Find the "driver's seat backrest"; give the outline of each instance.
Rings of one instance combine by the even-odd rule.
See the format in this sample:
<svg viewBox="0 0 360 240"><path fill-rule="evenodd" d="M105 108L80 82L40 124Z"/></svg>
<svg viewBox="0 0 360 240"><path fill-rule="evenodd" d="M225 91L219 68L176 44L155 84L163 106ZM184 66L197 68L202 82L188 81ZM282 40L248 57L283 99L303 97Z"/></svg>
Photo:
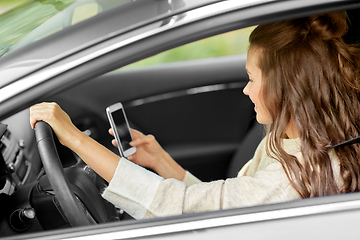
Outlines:
<svg viewBox="0 0 360 240"><path fill-rule="evenodd" d="M264 137L265 135L265 130L264 125L260 124L256 121L255 122L247 134L242 140L231 161L228 169L227 176L228 178L232 178L237 177L237 175L240 170L247 162L253 158L256 149L259 144Z"/></svg>

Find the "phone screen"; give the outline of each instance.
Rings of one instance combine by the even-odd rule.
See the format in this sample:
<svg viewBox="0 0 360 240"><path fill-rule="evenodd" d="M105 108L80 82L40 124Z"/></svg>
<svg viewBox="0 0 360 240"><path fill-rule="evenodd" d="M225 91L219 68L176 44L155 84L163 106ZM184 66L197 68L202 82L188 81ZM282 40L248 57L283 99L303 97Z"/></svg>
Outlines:
<svg viewBox="0 0 360 240"><path fill-rule="evenodd" d="M121 143L121 144L123 151L125 151L132 147L128 144L132 141L132 138L129 131L125 117L125 116L122 109L120 109L118 110L111 113L111 114L113 118Z"/></svg>

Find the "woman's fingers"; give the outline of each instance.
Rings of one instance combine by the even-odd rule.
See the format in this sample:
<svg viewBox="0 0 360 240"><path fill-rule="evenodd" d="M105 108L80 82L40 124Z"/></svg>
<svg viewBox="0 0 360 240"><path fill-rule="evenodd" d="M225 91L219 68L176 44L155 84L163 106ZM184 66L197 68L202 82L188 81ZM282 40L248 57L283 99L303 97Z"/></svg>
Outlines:
<svg viewBox="0 0 360 240"><path fill-rule="evenodd" d="M131 133L133 138L135 139L142 136L144 135L140 132L136 130L130 128ZM114 136L114 132L112 128L109 128L108 131L110 135Z"/></svg>
<svg viewBox="0 0 360 240"><path fill-rule="evenodd" d="M73 125L71 120L69 116L63 111L57 103L42 103L34 105L30 108L30 124L34 130L36 122L42 120L46 122L51 126L58 138L61 143L66 146L72 143L72 141L74 134L81 132Z"/></svg>
<svg viewBox="0 0 360 240"><path fill-rule="evenodd" d="M113 139L112 141L112 145L116 147L118 147L116 139Z"/></svg>
<svg viewBox="0 0 360 240"><path fill-rule="evenodd" d="M152 143L155 139L156 138L152 135L142 135L142 136L135 139L130 143L130 145L136 147L141 145L148 144Z"/></svg>
<svg viewBox="0 0 360 240"><path fill-rule="evenodd" d="M131 128L130 130L132 135L133 139L136 139L144 136L144 134L139 131L136 130Z"/></svg>
<svg viewBox="0 0 360 240"><path fill-rule="evenodd" d="M38 106L37 105L39 104L32 106L30 108L30 124L32 129L36 128L35 127L35 123L40 120L43 120L40 118L42 118L40 114L39 115L39 111L40 111Z"/></svg>
<svg viewBox="0 0 360 240"><path fill-rule="evenodd" d="M59 106L55 103L39 103L41 104L32 105L34 106L30 107L30 124L33 129L35 128L35 123L42 120L49 123L50 125L51 120L54 119L54 115L56 115L56 109Z"/></svg>
<svg viewBox="0 0 360 240"><path fill-rule="evenodd" d="M108 128L108 133L113 136L114 136L114 134L112 128L110 128L109 130Z"/></svg>
<svg viewBox="0 0 360 240"><path fill-rule="evenodd" d="M134 129L130 129L133 139L130 143L131 146L136 147L145 144L149 144L155 140L155 137L152 135L145 135L139 131L138 131ZM116 139L113 139L112 141L112 145L116 147L118 146ZM111 127L108 131L110 135L114 136L114 133L112 128Z"/></svg>

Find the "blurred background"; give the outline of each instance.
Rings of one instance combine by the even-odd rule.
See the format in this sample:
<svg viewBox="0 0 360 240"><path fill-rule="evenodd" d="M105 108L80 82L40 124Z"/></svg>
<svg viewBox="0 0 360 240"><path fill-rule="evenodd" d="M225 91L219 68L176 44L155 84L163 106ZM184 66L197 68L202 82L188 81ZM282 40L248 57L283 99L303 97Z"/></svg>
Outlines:
<svg viewBox="0 0 360 240"><path fill-rule="evenodd" d="M28 1L26 0L0 0L0 14L1 14L18 5L22 3Z"/></svg>

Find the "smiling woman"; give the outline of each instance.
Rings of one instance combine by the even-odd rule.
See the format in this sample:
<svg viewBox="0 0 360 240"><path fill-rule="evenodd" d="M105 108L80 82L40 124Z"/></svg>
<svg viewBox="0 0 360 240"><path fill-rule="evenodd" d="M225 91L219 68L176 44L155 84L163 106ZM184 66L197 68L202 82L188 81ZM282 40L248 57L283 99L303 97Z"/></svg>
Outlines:
<svg viewBox="0 0 360 240"><path fill-rule="evenodd" d="M273 122L272 117L265 104L262 92L261 93L263 83L267 79L263 79L261 70L259 67L259 61L261 58L262 51L260 49L252 48L249 51L246 64L246 70L249 76L249 81L243 91L246 96L247 94L253 103L254 103L255 107L257 121L261 124L269 125Z"/></svg>
<svg viewBox="0 0 360 240"><path fill-rule="evenodd" d="M257 28L250 37L250 43L252 47L260 49L258 65L261 70L263 82L262 91L265 105L271 116L272 125L268 132L269 138L268 142L269 146L268 152L273 153L282 164L293 186L303 198L358 191L360 190L360 149L358 145L336 148L334 152L328 151L328 147L359 136L359 110L360 75L358 70L360 66L360 49L356 46L346 44L342 38L347 30L347 16L345 12L336 12L322 15L265 25ZM301 153L304 157L305 161L288 154L282 148L282 138L291 136L287 133L289 128L295 129L292 133L301 140ZM334 160L340 167L340 171L334 167Z"/></svg>

